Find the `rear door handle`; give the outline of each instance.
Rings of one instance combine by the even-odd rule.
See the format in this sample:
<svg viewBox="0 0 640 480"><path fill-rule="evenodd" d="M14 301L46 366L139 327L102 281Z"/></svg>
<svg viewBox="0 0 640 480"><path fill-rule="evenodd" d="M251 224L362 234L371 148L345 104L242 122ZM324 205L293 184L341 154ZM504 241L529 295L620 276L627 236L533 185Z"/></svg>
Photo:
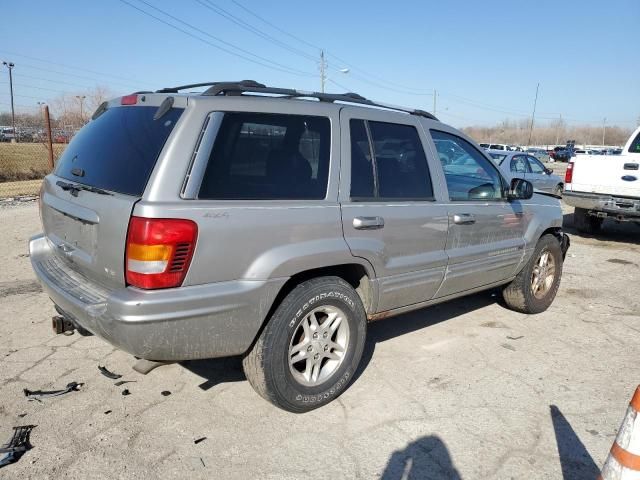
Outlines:
<svg viewBox="0 0 640 480"><path fill-rule="evenodd" d="M475 223L476 222L475 217L473 214L467 213L463 213L459 214L455 214L453 217L453 221L455 224L462 225L470 225Z"/></svg>
<svg viewBox="0 0 640 480"><path fill-rule="evenodd" d="M353 226L355 229L364 230L380 229L384 227L384 218L377 216L372 217L355 217L353 220Z"/></svg>

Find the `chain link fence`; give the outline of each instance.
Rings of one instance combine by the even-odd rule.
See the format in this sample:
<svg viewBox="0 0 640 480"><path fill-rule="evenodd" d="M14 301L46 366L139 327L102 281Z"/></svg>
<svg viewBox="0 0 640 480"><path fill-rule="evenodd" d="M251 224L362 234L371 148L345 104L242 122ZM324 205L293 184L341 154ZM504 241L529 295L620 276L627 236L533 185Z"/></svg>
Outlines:
<svg viewBox="0 0 640 480"><path fill-rule="evenodd" d="M16 124L15 133L13 127L0 126L0 199L30 196L34 196L38 194L43 178L49 172L65 148L72 134L57 129L51 130L47 129L46 115L43 115L41 125L20 126Z"/></svg>

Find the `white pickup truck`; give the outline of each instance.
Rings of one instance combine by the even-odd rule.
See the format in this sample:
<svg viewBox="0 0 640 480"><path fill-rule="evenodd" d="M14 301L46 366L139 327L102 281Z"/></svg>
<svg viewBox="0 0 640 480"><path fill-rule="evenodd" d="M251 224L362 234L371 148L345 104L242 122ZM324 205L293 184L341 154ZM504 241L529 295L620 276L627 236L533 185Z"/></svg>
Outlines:
<svg viewBox="0 0 640 480"><path fill-rule="evenodd" d="M630 137L620 155L577 155L570 160L565 177L565 189L563 198L566 203L575 207L574 225L578 230L589 233L595 233L600 229L604 219L610 217L620 222L634 222L640 225L640 126Z"/></svg>

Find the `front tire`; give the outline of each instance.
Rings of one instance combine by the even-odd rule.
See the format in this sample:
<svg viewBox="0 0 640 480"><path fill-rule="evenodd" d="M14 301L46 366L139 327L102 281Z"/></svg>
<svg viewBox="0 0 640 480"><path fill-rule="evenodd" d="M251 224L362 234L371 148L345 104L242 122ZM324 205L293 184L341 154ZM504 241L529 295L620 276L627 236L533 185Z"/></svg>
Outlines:
<svg viewBox="0 0 640 480"><path fill-rule="evenodd" d="M321 277L301 283L287 295L269 320L252 348L243 359L244 372L252 387L264 398L280 408L293 413L303 413L327 404L339 396L351 382L361 358L365 342L367 321L365 310L358 294L349 284L339 277Z"/></svg>
<svg viewBox="0 0 640 480"><path fill-rule="evenodd" d="M560 284L563 264L563 257L560 243L555 236L548 234L541 237L529 261L516 277L503 291L503 297L508 307L519 312L529 314L541 313L549 307L555 298Z"/></svg>

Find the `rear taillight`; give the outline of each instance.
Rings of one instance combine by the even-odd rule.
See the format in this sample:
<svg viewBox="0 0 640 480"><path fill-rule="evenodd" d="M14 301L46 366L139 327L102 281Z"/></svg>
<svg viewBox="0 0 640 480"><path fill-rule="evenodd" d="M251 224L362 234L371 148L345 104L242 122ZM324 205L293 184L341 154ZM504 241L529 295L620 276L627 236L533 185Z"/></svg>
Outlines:
<svg viewBox="0 0 640 480"><path fill-rule="evenodd" d="M177 287L181 285L186 275L195 247L198 229L196 223L190 220L182 219L160 219L136 217L132 217L130 221L126 247L126 284L145 289L155 289Z"/></svg>
<svg viewBox="0 0 640 480"><path fill-rule="evenodd" d="M565 173L565 184L567 183L571 183L574 169L574 162L569 162Z"/></svg>
<svg viewBox="0 0 640 480"><path fill-rule="evenodd" d="M121 105L134 105L136 104L138 99L138 95L136 94L130 94L132 95L127 95L122 97L121 100Z"/></svg>

